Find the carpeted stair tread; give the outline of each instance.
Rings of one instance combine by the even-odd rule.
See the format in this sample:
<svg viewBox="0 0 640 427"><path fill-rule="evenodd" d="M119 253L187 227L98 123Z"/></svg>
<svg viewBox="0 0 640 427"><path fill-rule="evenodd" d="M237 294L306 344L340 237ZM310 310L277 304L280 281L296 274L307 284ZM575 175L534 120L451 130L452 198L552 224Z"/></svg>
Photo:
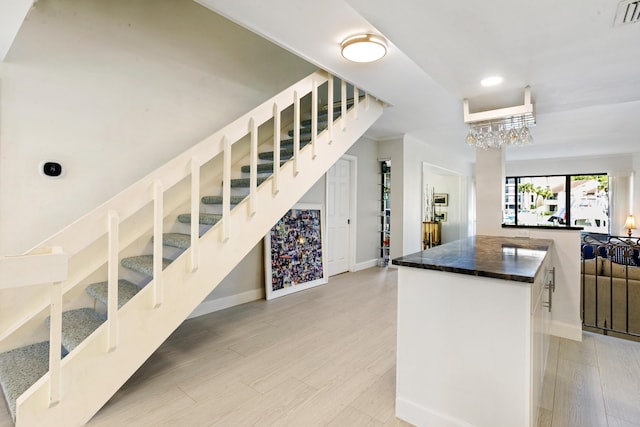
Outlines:
<svg viewBox="0 0 640 427"><path fill-rule="evenodd" d="M287 140L282 140L280 146L282 151L293 151L294 144L293 139L285 139ZM301 139L300 144L300 148L302 148L309 144L311 142L311 138L309 136L309 138L305 140Z"/></svg>
<svg viewBox="0 0 640 427"><path fill-rule="evenodd" d="M274 154L273 150L268 152L263 152L258 154L258 158L262 160L269 160L273 161L274 159ZM291 150L281 150L281 160L288 160L292 158L293 156L293 151Z"/></svg>
<svg viewBox="0 0 640 427"><path fill-rule="evenodd" d="M142 255L122 259L121 264L124 267L145 274L149 276L153 276L153 255ZM170 263L171 265L171 260L163 258L162 267L163 270L167 268Z"/></svg>
<svg viewBox="0 0 640 427"><path fill-rule="evenodd" d="M272 163L262 163L257 165L257 172L260 173L272 173L273 171L273 165L275 165L271 162ZM244 165L241 167L241 171L245 173L250 173L251 169L250 165ZM284 165L285 162L281 162L281 165Z"/></svg>
<svg viewBox="0 0 640 427"><path fill-rule="evenodd" d="M185 249L189 248L191 241L191 235L182 233L163 233L163 245L181 249Z"/></svg>
<svg viewBox="0 0 640 427"><path fill-rule="evenodd" d="M199 218L199 223L203 225L214 225L221 220L222 216L221 214L200 213ZM191 214L181 214L178 216L178 220L180 223L191 224Z"/></svg>
<svg viewBox="0 0 640 427"><path fill-rule="evenodd" d="M75 310L67 311L62 313L62 344L65 349L70 352L76 347L105 321L105 317L94 310L90 308L81 308ZM50 319L48 316L45 320L46 327L50 327Z"/></svg>
<svg viewBox="0 0 640 427"><path fill-rule="evenodd" d="M8 351L0 354L0 384L6 399L12 419L15 423L16 400L21 395L39 379L48 372L49 362L49 341L34 344Z"/></svg>
<svg viewBox="0 0 640 427"><path fill-rule="evenodd" d="M203 204L208 204L213 205L222 204L223 200L222 196L204 196L201 200ZM246 197L245 195L240 196L236 196L232 195L230 198L230 205L234 205L238 204L243 201Z"/></svg>
<svg viewBox="0 0 640 427"><path fill-rule="evenodd" d="M123 305L139 292L141 288L134 284L121 278L118 282L118 308L122 307ZM87 286L86 291L91 297L100 302L106 306L108 299L108 282L99 282Z"/></svg>
<svg viewBox="0 0 640 427"><path fill-rule="evenodd" d="M231 179L231 187L234 188L248 188L250 185L250 178L239 178L235 179ZM257 180L257 184L258 186L268 179L268 177L258 177Z"/></svg>
<svg viewBox="0 0 640 427"><path fill-rule="evenodd" d="M301 129L300 140L301 144L305 143L309 143L311 140L311 129ZM289 138L285 139L281 139L281 147L285 147L288 148L293 147L293 137L294 133L291 129L288 133Z"/></svg>
<svg viewBox="0 0 640 427"><path fill-rule="evenodd" d="M319 130L327 129L328 124L328 110L321 110L318 114L318 126ZM301 126L310 128L312 124L312 120L310 118L301 121ZM341 116L341 109L335 109L333 113L334 121Z"/></svg>

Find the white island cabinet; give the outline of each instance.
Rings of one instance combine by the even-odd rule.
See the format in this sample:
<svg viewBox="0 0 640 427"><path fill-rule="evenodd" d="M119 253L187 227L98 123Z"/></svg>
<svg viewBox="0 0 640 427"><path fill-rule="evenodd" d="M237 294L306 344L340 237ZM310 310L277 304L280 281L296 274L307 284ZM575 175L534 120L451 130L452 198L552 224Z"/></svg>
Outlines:
<svg viewBox="0 0 640 427"><path fill-rule="evenodd" d="M554 277L551 262L552 241L543 239L509 238L489 236L476 236L393 260L398 267L398 327L396 416L418 426L453 426L520 427L536 425L548 347L548 333Z"/></svg>

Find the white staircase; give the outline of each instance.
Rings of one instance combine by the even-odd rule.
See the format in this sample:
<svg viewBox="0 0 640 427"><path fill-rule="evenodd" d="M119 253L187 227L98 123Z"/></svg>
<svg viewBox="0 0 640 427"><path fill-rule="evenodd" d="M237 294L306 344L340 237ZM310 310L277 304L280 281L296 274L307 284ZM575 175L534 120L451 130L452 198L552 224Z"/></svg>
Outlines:
<svg viewBox="0 0 640 427"><path fill-rule="evenodd" d="M14 398L16 426L80 425L88 421L262 238L268 231L382 114L382 103L319 70L202 141L24 255L17 257L0 257L0 291L21 303L2 308L0 323L0 372L29 371L30 364L45 364L31 373L35 382L22 394L25 383L9 383L22 393ZM48 342L36 339L46 320L51 325ZM96 300L106 302L93 310L85 289ZM71 326L87 323L84 331L70 334ZM291 129L292 141L281 141L281 133ZM260 159L269 159L270 166Z"/></svg>

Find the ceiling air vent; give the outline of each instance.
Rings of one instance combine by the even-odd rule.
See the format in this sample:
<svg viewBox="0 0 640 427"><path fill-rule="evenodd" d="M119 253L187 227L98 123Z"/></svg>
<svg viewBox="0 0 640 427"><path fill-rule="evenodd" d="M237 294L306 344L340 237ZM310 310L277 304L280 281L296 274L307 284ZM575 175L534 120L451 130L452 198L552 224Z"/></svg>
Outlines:
<svg viewBox="0 0 640 427"><path fill-rule="evenodd" d="M622 0L618 5L613 25L615 27L627 24L637 23L640 19L640 0Z"/></svg>

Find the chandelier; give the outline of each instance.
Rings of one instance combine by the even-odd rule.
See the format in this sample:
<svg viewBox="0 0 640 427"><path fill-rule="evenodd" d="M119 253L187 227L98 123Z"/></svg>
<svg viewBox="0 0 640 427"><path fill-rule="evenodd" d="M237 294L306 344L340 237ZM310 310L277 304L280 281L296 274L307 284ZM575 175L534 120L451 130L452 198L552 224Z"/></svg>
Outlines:
<svg viewBox="0 0 640 427"><path fill-rule="evenodd" d="M468 100L464 99L464 121L470 125L469 131L466 137L466 144L482 149L497 148L512 145L528 145L534 142L529 128L536 124L531 98L530 87L525 87L524 105L473 113L469 113L469 107Z"/></svg>

